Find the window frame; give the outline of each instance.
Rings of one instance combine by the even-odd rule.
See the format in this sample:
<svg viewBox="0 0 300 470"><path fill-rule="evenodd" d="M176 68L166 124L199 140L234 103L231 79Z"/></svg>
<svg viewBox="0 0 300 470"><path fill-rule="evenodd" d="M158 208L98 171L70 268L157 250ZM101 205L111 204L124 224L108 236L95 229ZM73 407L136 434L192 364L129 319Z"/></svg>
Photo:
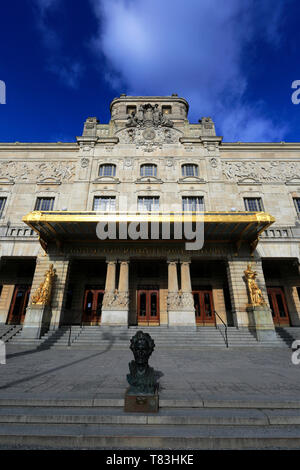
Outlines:
<svg viewBox="0 0 300 470"><path fill-rule="evenodd" d="M113 177L113 179L116 175L116 164L112 163L103 163L99 165L98 173L98 177ZM112 169L112 173L110 174L105 174L107 168L111 168ZM106 166L106 170L105 168Z"/></svg>
<svg viewBox="0 0 300 470"><path fill-rule="evenodd" d="M185 163L181 165L181 173L182 177L199 177L199 167L197 164L191 163ZM193 169L193 174L186 174L188 173L187 170L188 168Z"/></svg>
<svg viewBox="0 0 300 470"><path fill-rule="evenodd" d="M94 195L93 200L92 210L96 212L98 211L105 212L115 212L116 210L116 196L112 195ZM101 200L110 201L109 206L111 207L107 208L107 204L105 204L105 208L102 209L98 207L99 208L95 208L95 203L98 199L101 207ZM111 202L114 201L114 203L112 206Z"/></svg>
<svg viewBox="0 0 300 470"><path fill-rule="evenodd" d="M7 196L1 196L0 198L0 202L2 199L3 203L0 206L0 218L4 217L3 216L7 201Z"/></svg>
<svg viewBox="0 0 300 470"><path fill-rule="evenodd" d="M160 203L160 196L138 196L137 201L137 208L138 212L154 212L159 211ZM150 201L152 199L154 207L150 206L150 210L149 207L145 207L144 203L145 199L146 201ZM141 201L143 201L143 207L141 207Z"/></svg>
<svg viewBox="0 0 300 470"><path fill-rule="evenodd" d="M252 197L252 196L250 197L244 197L244 203L245 211L250 212L260 212L264 211L264 207L262 197L259 196L255 197L256 196ZM254 209L250 209L249 206L249 200L253 201L257 201L255 202L258 203L258 208Z"/></svg>
<svg viewBox="0 0 300 470"><path fill-rule="evenodd" d="M185 212L201 212L205 211L205 209L204 196L200 195L202 196L182 196L182 211ZM186 200L191 199L198 199L198 201L196 203L196 209L190 208L190 201L188 201L188 206L186 209L185 204L185 198ZM199 204L200 200L201 200L202 204Z"/></svg>
<svg viewBox="0 0 300 470"><path fill-rule="evenodd" d="M37 196L34 208L35 211L53 211L54 207L55 199L55 197L51 196ZM51 208L46 208L48 209L41 208L41 206L43 203L43 201L47 201L45 200L50 201L50 204Z"/></svg>
<svg viewBox="0 0 300 470"><path fill-rule="evenodd" d="M296 212L299 217L300 215L300 197L293 197L293 201ZM298 205L298 201L299 203L299 208Z"/></svg>
<svg viewBox="0 0 300 470"><path fill-rule="evenodd" d="M153 163L142 163L140 167L140 177L157 177L157 165ZM153 170L152 174L147 174L143 171L146 169L147 166L149 170L151 167L154 171Z"/></svg>

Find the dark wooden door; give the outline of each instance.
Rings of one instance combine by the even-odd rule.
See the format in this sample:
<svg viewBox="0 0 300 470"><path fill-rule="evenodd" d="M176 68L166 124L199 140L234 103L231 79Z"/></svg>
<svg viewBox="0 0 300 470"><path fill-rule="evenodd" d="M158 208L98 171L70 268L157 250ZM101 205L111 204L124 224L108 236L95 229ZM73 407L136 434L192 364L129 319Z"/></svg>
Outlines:
<svg viewBox="0 0 300 470"><path fill-rule="evenodd" d="M214 306L213 305L212 290L197 290L193 291L194 303L196 320L196 324L201 325L206 325L215 324Z"/></svg>
<svg viewBox="0 0 300 470"><path fill-rule="evenodd" d="M159 317L159 289L139 289L137 293L137 309L138 325L159 325L160 318Z"/></svg>
<svg viewBox="0 0 300 470"><path fill-rule="evenodd" d="M273 317L274 325L279 326L290 325L289 316L287 306L283 289L280 287L269 287L267 289L269 301Z"/></svg>
<svg viewBox="0 0 300 470"><path fill-rule="evenodd" d="M12 324L18 325L23 324L25 316L29 298L31 286L29 285L16 285L14 291L10 307L7 323Z"/></svg>
<svg viewBox="0 0 300 470"><path fill-rule="evenodd" d="M87 287L85 290L84 299L83 311L82 322L86 324L93 325L99 325L101 322L102 304L103 302L104 290L97 287L90 287L92 288Z"/></svg>

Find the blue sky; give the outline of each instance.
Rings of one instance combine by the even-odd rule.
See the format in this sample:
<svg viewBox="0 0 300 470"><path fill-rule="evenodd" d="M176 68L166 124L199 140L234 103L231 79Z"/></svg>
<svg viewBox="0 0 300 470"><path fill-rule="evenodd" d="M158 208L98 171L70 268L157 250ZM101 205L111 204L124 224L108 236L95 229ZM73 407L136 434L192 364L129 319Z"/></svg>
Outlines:
<svg viewBox="0 0 300 470"><path fill-rule="evenodd" d="M120 93L150 95L167 95L178 93L190 102L189 120L194 123L203 116L211 116L215 122L218 135L223 135L225 141L300 141L299 123L300 105L294 105L291 100L293 80L300 80L300 30L299 25L300 3L296 0L11 0L2 0L0 8L0 79L6 83L6 104L0 104L0 142L72 141L81 134L84 120L89 116L97 116L100 122L109 122L109 102Z"/></svg>

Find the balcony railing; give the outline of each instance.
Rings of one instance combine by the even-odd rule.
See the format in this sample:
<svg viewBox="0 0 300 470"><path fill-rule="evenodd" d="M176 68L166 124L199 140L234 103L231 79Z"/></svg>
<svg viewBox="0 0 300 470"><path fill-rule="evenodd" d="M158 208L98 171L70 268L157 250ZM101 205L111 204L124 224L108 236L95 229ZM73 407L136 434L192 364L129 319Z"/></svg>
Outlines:
<svg viewBox="0 0 300 470"><path fill-rule="evenodd" d="M32 229L25 225L19 226L14 225L6 226L8 225L3 225L1 226L0 227L0 237L17 239L22 238L33 238L37 239L38 238L38 234Z"/></svg>

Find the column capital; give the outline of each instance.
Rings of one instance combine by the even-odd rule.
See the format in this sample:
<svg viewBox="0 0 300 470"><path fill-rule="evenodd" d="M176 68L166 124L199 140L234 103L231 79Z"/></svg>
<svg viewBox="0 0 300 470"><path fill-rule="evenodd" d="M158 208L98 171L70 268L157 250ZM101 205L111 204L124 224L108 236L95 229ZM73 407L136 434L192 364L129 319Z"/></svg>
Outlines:
<svg viewBox="0 0 300 470"><path fill-rule="evenodd" d="M167 260L167 264L174 265L176 265L178 262L178 260Z"/></svg>
<svg viewBox="0 0 300 470"><path fill-rule="evenodd" d="M117 262L117 260L110 260L106 259L106 263L110 265L115 265Z"/></svg>

